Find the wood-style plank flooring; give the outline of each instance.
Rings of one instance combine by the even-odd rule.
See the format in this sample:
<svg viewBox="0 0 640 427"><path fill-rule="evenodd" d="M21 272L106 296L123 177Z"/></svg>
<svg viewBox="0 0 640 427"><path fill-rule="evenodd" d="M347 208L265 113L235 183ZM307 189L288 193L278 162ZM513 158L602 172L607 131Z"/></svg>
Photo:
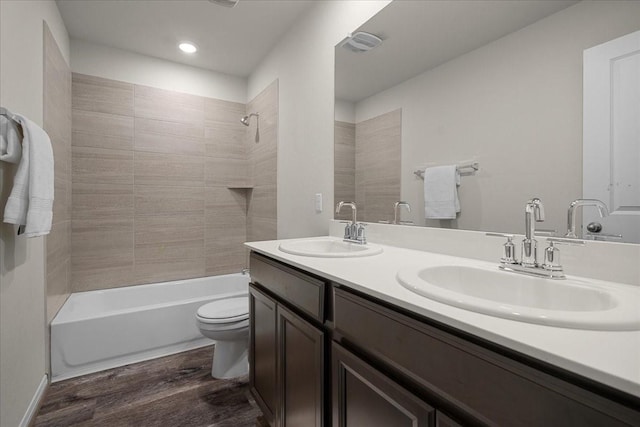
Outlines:
<svg viewBox="0 0 640 427"><path fill-rule="evenodd" d="M207 347L178 354L117 368L52 384L48 390L34 423L35 426L65 427L70 426L107 426L111 427L130 426L171 426L197 427L204 426L227 427L260 426L265 424L262 414L248 394L248 377L226 380L217 380L210 377L213 347Z"/></svg>

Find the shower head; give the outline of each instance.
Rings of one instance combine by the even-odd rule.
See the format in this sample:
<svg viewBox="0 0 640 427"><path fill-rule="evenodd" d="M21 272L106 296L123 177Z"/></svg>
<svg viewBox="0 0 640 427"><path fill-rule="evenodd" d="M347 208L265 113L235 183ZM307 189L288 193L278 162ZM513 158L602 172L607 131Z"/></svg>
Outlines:
<svg viewBox="0 0 640 427"><path fill-rule="evenodd" d="M251 114L247 115L240 119L240 121L243 125L248 126L249 126L250 122L249 121L251 116L254 116L259 117L259 114L257 113L249 113Z"/></svg>

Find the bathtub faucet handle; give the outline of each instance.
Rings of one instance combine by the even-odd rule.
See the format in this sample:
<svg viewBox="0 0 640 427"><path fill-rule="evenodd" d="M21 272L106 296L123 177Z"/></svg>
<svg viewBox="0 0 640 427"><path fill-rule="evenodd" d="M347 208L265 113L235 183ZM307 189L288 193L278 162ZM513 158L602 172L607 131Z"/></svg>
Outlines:
<svg viewBox="0 0 640 427"><path fill-rule="evenodd" d="M248 268L244 268L241 270L241 274L244 275L249 275L250 273L250 269Z"/></svg>

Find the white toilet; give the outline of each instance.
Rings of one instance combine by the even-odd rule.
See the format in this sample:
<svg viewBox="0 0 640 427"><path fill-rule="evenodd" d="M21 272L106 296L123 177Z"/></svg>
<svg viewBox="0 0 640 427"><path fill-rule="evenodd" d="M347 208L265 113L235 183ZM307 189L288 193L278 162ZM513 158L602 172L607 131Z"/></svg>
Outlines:
<svg viewBox="0 0 640 427"><path fill-rule="evenodd" d="M226 379L242 376L248 374L249 304L248 295L215 301L201 306L197 311L196 317L200 332L205 336L216 341L213 358L212 373L213 378Z"/></svg>

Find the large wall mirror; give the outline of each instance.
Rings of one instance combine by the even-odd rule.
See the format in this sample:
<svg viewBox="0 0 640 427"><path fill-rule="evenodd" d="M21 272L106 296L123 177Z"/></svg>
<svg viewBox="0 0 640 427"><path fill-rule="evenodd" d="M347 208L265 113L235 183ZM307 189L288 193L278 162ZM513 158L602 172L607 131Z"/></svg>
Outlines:
<svg viewBox="0 0 640 427"><path fill-rule="evenodd" d="M623 234L622 241L640 243L640 110L637 97L626 97L628 112L622 122L637 124L626 132L628 149L617 164L627 167L627 172L607 172L587 162L583 169L583 52L594 47L640 30L640 1L415 1L395 0L355 31L377 35L383 43L361 54L340 44L336 46L335 191L335 200L356 200L359 220L370 222L391 222L395 219L423 226L520 233L524 232L524 207L527 200L538 196L545 206L546 220L537 228L555 230L559 236L566 234L569 203L576 199L595 197L582 184L608 188L620 183L625 189L616 200L607 193L598 193L614 214L601 219L595 206L583 206L584 219L604 225L600 235ZM452 219L425 219L425 181L415 173L431 166L457 166L461 174L457 188L460 212ZM640 76L632 65L623 72L627 86L640 92ZM622 232L608 221L623 215L629 224ZM578 230L581 237L594 238L583 223L579 209ZM400 218L394 218L394 202L407 201L412 209L399 208ZM600 176L613 177L608 183L594 178L596 167ZM639 73L640 55L634 60ZM607 114L597 107L594 114Z"/></svg>

